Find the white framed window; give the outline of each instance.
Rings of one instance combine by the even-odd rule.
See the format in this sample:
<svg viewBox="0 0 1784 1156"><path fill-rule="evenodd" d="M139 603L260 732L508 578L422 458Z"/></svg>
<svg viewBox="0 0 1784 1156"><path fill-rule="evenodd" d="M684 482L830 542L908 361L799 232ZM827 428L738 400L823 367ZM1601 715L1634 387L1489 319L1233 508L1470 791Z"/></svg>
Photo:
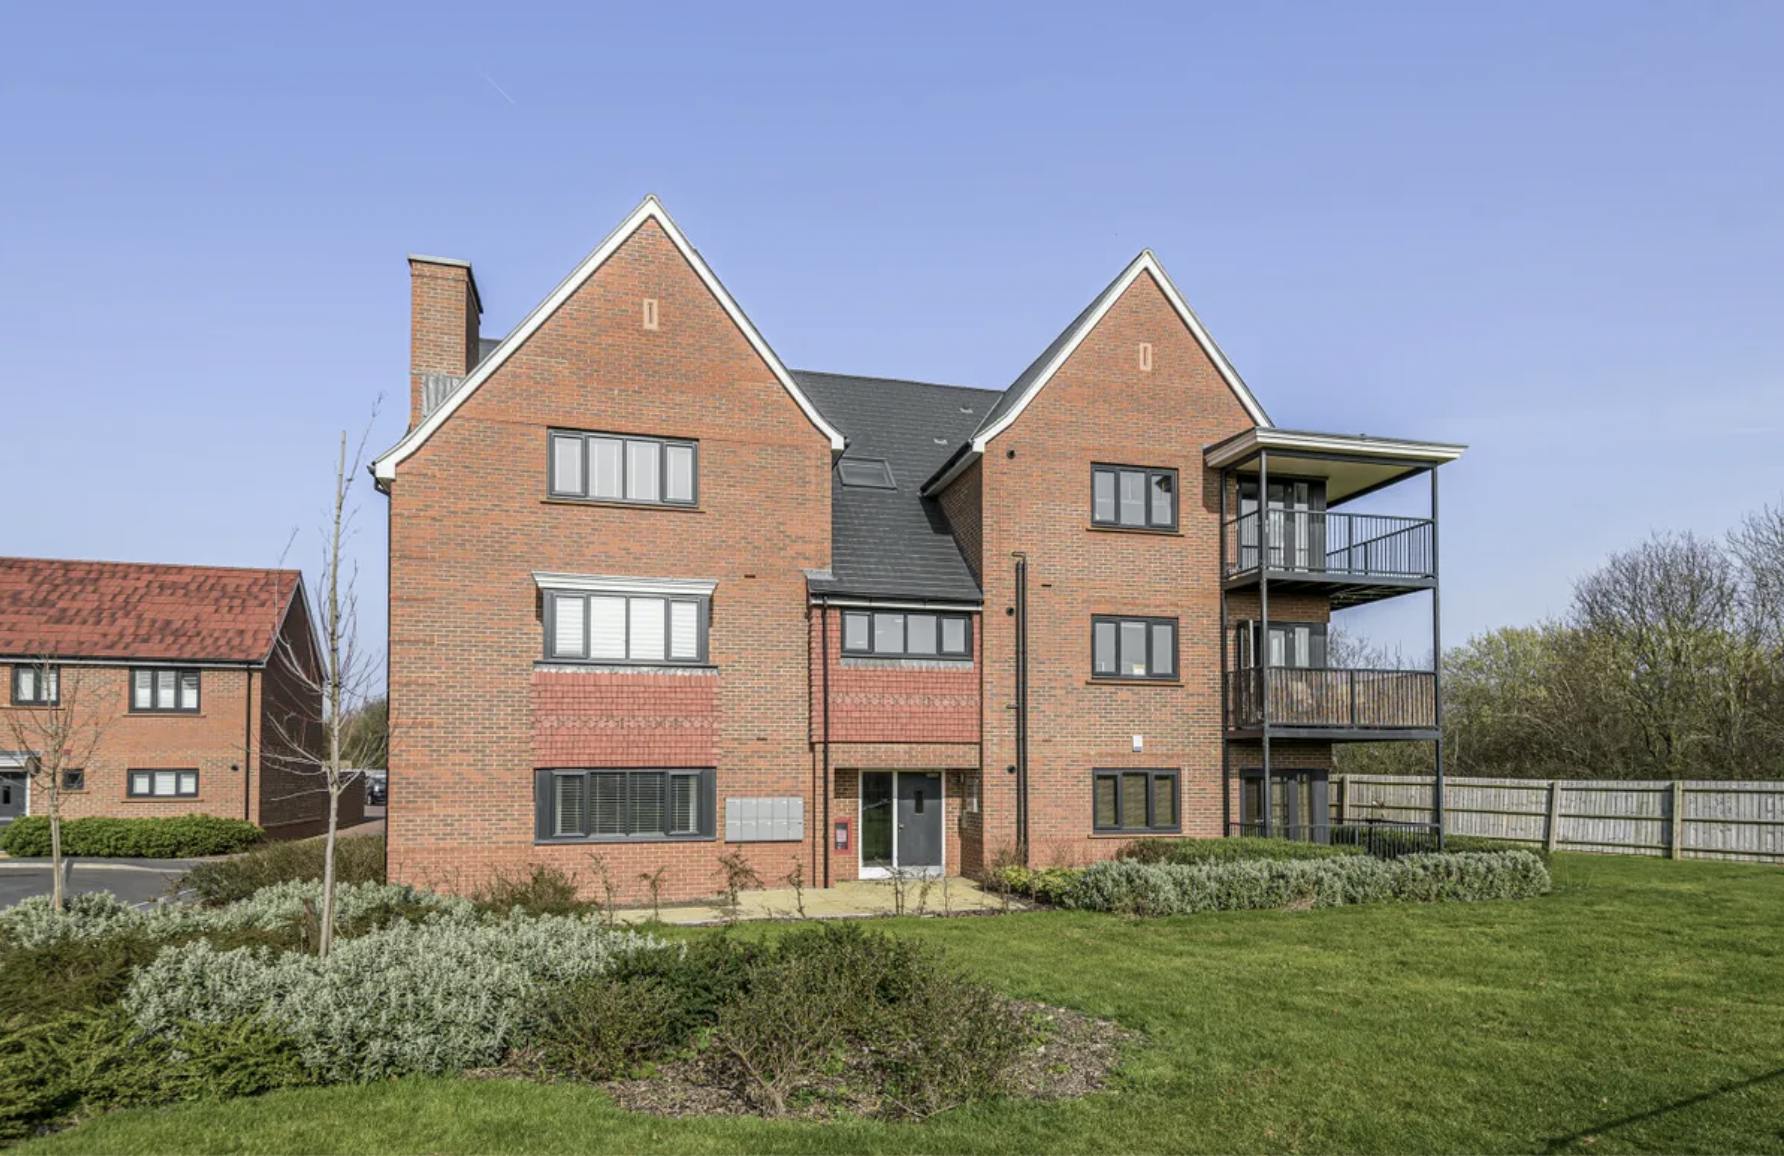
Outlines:
<svg viewBox="0 0 1784 1156"><path fill-rule="evenodd" d="M189 798L198 796L198 771L194 769L132 769L127 772L127 796L134 798Z"/></svg>

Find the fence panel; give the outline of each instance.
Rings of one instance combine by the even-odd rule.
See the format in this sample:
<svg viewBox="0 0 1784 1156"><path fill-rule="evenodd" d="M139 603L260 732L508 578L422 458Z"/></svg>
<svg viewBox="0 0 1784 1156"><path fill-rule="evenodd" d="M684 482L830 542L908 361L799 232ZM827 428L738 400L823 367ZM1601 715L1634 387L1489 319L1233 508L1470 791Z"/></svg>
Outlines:
<svg viewBox="0 0 1784 1156"><path fill-rule="evenodd" d="M1486 836L1563 850L1784 863L1784 782L1714 781L1543 780L1446 777L1445 830L1449 834ZM1331 793L1334 822L1361 822L1372 819L1412 823L1429 818L1435 785L1429 776L1339 775Z"/></svg>

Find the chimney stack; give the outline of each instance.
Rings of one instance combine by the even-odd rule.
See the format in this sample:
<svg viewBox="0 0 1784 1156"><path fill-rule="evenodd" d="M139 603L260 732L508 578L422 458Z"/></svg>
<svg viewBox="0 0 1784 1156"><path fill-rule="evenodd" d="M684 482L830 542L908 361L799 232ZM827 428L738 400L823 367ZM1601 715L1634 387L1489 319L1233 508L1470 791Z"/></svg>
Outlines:
<svg viewBox="0 0 1784 1156"><path fill-rule="evenodd" d="M412 305L410 424L411 429L444 400L479 362L481 302L469 261L410 254L408 259L411 273Z"/></svg>

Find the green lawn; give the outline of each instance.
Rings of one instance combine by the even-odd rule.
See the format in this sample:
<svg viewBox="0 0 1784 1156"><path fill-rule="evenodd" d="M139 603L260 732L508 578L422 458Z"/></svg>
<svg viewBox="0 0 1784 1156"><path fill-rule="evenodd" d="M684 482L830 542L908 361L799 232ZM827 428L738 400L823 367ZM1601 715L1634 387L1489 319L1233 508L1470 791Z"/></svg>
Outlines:
<svg viewBox="0 0 1784 1156"><path fill-rule="evenodd" d="M1553 896L1529 902L1222 914L1144 923L1076 912L887 923L898 932L945 944L958 961L1010 993L1082 1008L1145 1032L1111 1092L1066 1105L1003 1103L947 1114L920 1125L771 1123L757 1120L668 1120L620 1112L590 1088L442 1079L272 1094L259 1099L115 1113L25 1148L32 1152L776 1152L1309 1151L1479 1152L1604 1151L1784 1152L1784 870L1773 867L1563 855Z"/></svg>

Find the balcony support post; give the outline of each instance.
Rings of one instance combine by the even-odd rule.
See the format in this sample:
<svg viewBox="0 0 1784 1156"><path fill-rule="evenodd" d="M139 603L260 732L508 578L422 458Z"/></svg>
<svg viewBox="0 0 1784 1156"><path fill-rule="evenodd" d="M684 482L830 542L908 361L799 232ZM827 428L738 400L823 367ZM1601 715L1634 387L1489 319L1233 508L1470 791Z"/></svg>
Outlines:
<svg viewBox="0 0 1784 1156"><path fill-rule="evenodd" d="M1433 814L1437 832L1439 849L1443 848L1445 808L1442 671L1443 663L1438 541L1439 490L1437 468L1429 468L1430 484L1430 530L1432 589L1432 623L1434 720L1437 736L1434 745L1434 781Z"/></svg>
<svg viewBox="0 0 1784 1156"><path fill-rule="evenodd" d="M1273 794L1271 748L1270 699L1269 567L1273 528L1268 510L1268 450L1259 453L1258 509L1261 528L1259 570L1260 634L1254 645L1256 666L1260 683L1262 790L1260 821L1264 837L1272 835Z"/></svg>

